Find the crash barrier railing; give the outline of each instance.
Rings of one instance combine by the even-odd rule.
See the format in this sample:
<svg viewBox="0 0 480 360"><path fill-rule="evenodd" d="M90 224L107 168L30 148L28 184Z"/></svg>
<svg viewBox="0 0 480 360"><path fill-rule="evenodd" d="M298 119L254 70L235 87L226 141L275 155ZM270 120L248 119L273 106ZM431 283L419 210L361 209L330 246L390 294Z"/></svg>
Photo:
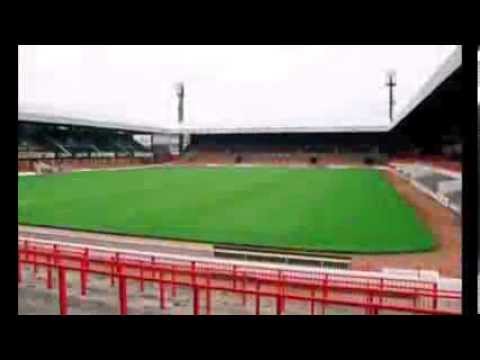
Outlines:
<svg viewBox="0 0 480 360"><path fill-rule="evenodd" d="M214 246L214 255L218 258L235 259L239 260L288 264L293 265L317 266L325 268L342 269L348 269L351 263L351 259L336 257L318 255L302 254L291 253L285 252L281 253L268 250L264 251L253 251L249 249L233 248L218 246Z"/></svg>
<svg viewBox="0 0 480 360"><path fill-rule="evenodd" d="M217 291L242 297L242 305L246 305L248 297L255 299L255 314L261 314L261 301L266 298L275 299L275 314L285 314L287 302L302 302L308 305L310 314L325 314L327 307L344 307L361 310L370 315L386 312L395 313L420 314L455 315L461 312L461 291L448 291L440 290L436 282L430 281L354 275L294 270L277 269L273 266L256 266L246 263L209 260L189 260L185 257L168 255L157 255L145 256L138 252L129 251L114 251L71 244L67 245L49 244L46 240L19 240L18 249L18 283L24 281L24 267L29 265L34 275L42 269L46 271L46 287L52 290L54 286L54 271L57 275L60 314L68 314L67 276L71 272L80 273L80 294L87 297L89 277L93 274L109 277L111 287L117 286L120 314L128 314L128 304L127 287L133 281L138 283L140 293L144 291L146 283L158 284L158 295L161 309L166 309L167 289L174 298L179 287L187 288L192 290L193 315L200 314L202 298L205 298L205 314L213 314L212 298Z"/></svg>

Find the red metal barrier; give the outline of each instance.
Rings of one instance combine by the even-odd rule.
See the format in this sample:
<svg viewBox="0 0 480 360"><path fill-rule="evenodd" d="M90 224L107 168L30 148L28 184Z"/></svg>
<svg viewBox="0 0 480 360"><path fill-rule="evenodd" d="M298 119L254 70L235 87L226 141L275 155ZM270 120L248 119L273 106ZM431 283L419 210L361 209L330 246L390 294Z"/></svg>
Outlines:
<svg viewBox="0 0 480 360"><path fill-rule="evenodd" d="M23 279L22 268L22 264L20 260L20 255L19 253L18 264L18 283L21 283Z"/></svg>
<svg viewBox="0 0 480 360"><path fill-rule="evenodd" d="M122 265L119 265L119 294L120 310L120 314L123 315L127 315L128 313L128 307L127 300L128 302L127 289L127 277L121 273L121 271Z"/></svg>
<svg viewBox="0 0 480 360"><path fill-rule="evenodd" d="M161 271L159 274L159 291L160 305L162 310L165 310L166 308L166 297L164 284L163 279L163 274Z"/></svg>
<svg viewBox="0 0 480 360"><path fill-rule="evenodd" d="M68 313L67 281L66 276L66 270L63 266L58 268L59 290L59 300L60 314L63 315L67 315Z"/></svg>
<svg viewBox="0 0 480 360"><path fill-rule="evenodd" d="M141 263L140 266L140 279L141 277L140 284L140 290L143 294L144 290L144 272L143 263Z"/></svg>
<svg viewBox="0 0 480 360"><path fill-rule="evenodd" d="M84 258L81 263L81 294L82 296L86 296L87 292L87 284L88 278L87 280L88 274L88 257L89 249L87 248L84 253Z"/></svg>
<svg viewBox="0 0 480 360"><path fill-rule="evenodd" d="M52 270L52 265L51 267L52 260L52 256L47 256L47 264L48 262L47 269L47 287L48 289L52 289L53 287Z"/></svg>
<svg viewBox="0 0 480 360"><path fill-rule="evenodd" d="M351 276L332 274L314 274L297 271L285 271L262 269L254 266L222 264L193 261L183 261L161 257L153 257L147 261L125 255L89 251L89 248L82 249L44 245L29 246L28 242L19 243L19 282L22 282L22 266L28 264L37 268L47 268L47 288L52 288L51 269L58 268L60 314L67 314L68 306L66 277L68 272L79 272L81 277L81 295L87 295L88 281L88 274L98 274L110 277L113 286L117 277L120 314L128 314L128 281L139 281L141 291L145 282L158 283L160 306L162 310L166 309L166 297L165 286L171 286L173 297L177 286L187 287L192 290L194 314L201 314L201 293L205 293L206 314L213 313L211 298L217 290L241 296L243 306L247 303L247 296L251 295L255 297L255 314L261 314L261 298L274 298L277 315L286 312L287 302L295 300L309 304L311 314L316 314L315 304L320 302L322 315L326 312L327 306L340 306L363 309L366 314L377 314L381 311L392 311L416 314L460 314L460 292L438 290L437 284L422 281L406 283L401 280L360 276ZM439 302L448 300L458 304L453 310L439 307ZM404 303L409 299L413 300L411 306Z"/></svg>
<svg viewBox="0 0 480 360"><path fill-rule="evenodd" d="M171 271L172 277L172 297L176 297L176 272L175 265L172 265L172 273Z"/></svg>
<svg viewBox="0 0 480 360"><path fill-rule="evenodd" d="M110 281L111 287L114 287L115 285L115 259L112 255L111 259L110 268Z"/></svg>
<svg viewBox="0 0 480 360"><path fill-rule="evenodd" d="M211 315L211 289L210 291L211 283L211 277L209 273L207 276L206 298L206 302L207 314L210 315Z"/></svg>
<svg viewBox="0 0 480 360"><path fill-rule="evenodd" d="M260 295L260 283L258 280L256 283L256 292L255 296L256 300L256 310L255 314L258 315L260 315L260 304L261 306L260 300L261 302Z"/></svg>

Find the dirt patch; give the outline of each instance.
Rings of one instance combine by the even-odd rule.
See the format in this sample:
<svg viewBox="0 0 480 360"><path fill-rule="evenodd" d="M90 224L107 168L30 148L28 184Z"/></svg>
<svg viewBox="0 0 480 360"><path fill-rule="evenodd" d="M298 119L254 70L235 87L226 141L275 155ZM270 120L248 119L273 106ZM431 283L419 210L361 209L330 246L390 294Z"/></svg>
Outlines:
<svg viewBox="0 0 480 360"><path fill-rule="evenodd" d="M431 230L437 242L436 249L430 252L413 254L353 256L352 265L354 269L362 269L369 268L373 270L387 267L419 269L426 270L438 270L442 276L454 277L461 278L461 218L450 210L442 206L434 199L416 189L407 181L390 171L384 171L384 175L406 201L409 204L415 209L418 216Z"/></svg>

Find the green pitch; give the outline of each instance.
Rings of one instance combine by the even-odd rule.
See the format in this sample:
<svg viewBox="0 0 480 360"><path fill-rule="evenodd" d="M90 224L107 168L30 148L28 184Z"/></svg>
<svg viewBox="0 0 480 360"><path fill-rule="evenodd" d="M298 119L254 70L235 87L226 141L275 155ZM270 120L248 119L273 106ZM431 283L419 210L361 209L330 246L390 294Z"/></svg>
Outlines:
<svg viewBox="0 0 480 360"><path fill-rule="evenodd" d="M303 249L369 253L383 253L421 251L433 249L434 243L432 234L416 216L415 212L399 195L378 170L332 170L261 168L165 168L138 170L82 172L69 174L19 178L19 223L65 227L79 229L219 243L243 244Z"/></svg>

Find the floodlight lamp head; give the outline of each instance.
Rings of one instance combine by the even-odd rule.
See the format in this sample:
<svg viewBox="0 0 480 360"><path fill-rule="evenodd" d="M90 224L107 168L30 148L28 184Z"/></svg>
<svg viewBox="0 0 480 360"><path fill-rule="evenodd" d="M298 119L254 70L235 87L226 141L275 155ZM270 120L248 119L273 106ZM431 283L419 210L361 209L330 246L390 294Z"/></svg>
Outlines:
<svg viewBox="0 0 480 360"><path fill-rule="evenodd" d="M175 90L178 97L183 97L184 95L184 86L183 82L178 82L180 83L175 84Z"/></svg>
<svg viewBox="0 0 480 360"><path fill-rule="evenodd" d="M386 76L387 83L391 82L394 83L396 82L396 71L392 69L387 71Z"/></svg>

